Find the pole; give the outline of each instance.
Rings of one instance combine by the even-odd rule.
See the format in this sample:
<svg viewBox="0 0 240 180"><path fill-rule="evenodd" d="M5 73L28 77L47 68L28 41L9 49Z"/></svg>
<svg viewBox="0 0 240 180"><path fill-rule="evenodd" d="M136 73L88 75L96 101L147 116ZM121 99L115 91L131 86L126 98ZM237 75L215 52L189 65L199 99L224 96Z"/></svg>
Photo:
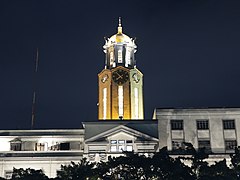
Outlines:
<svg viewBox="0 0 240 180"><path fill-rule="evenodd" d="M34 80L33 85L34 83L33 91L32 106L32 112L31 125L31 129L35 128L34 127L35 120L36 106L36 82L37 78L38 66L39 56L38 47L36 53L35 65Z"/></svg>

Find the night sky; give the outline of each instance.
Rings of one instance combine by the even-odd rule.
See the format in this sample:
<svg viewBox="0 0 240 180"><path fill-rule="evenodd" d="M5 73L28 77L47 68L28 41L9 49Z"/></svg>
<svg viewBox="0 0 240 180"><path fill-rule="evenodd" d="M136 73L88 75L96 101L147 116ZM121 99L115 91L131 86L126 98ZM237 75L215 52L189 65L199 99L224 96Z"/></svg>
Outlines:
<svg viewBox="0 0 240 180"><path fill-rule="evenodd" d="M234 0L150 0L106 1L92 0L86 1L72 0L0 0L0 78L1 82L0 95L0 104L1 122L0 129L29 129L31 124L32 98L35 81L37 95L35 128L80 128L82 121L97 121L97 112L98 92L97 75L104 67L105 54L103 53L104 37L109 37L117 32L118 16L122 17L123 33L137 38L136 42L138 49L136 54L137 66L144 74L144 88L145 118L151 120L154 108L173 107L177 108L232 107L240 107L240 0ZM34 78L35 61L37 48L39 48L39 64L37 76Z"/></svg>

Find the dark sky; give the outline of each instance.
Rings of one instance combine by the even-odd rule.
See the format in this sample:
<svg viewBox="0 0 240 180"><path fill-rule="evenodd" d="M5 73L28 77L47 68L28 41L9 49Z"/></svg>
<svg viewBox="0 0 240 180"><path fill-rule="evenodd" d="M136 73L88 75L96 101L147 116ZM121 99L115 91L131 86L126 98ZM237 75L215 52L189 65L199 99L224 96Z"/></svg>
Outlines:
<svg viewBox="0 0 240 180"><path fill-rule="evenodd" d="M118 16L122 17L123 32L131 37L136 37L138 49L136 54L137 66L144 74L144 89L145 117L150 120L155 107L240 107L240 0L148 0L144 1L136 0L109 1L91 0L86 1L72 0L0 0L0 78L1 82L0 97L1 129L30 128L31 120L31 106L34 83L34 62L36 55L36 48L39 48L39 69L36 79L37 98L36 111L36 128L77 128L81 126L81 122L97 120L97 107L98 97L97 74L103 69L105 56L103 52L104 36L109 37L117 32Z"/></svg>

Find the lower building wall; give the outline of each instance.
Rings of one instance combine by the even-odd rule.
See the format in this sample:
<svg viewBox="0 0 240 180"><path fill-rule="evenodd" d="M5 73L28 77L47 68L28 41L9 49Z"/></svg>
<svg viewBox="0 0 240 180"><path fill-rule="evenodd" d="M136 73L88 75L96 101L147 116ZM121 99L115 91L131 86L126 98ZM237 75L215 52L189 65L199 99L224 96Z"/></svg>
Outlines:
<svg viewBox="0 0 240 180"><path fill-rule="evenodd" d="M60 157L54 158L55 157L49 158L44 157L36 158L19 158L13 157L15 158L8 157L10 158L1 158L0 161L0 176L6 178L6 172L12 172L13 170L13 168L22 168L24 169L29 168L37 170L42 169L45 174L46 175L50 178L53 178L57 176L57 171L60 170L62 164L63 165L67 165L71 163L71 161L75 162L79 162L81 158L82 157L68 157L58 158Z"/></svg>

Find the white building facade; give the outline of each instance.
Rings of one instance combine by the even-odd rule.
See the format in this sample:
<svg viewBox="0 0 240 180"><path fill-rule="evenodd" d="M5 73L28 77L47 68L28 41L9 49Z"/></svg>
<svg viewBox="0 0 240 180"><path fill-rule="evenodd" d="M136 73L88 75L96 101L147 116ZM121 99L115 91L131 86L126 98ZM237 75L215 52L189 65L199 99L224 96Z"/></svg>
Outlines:
<svg viewBox="0 0 240 180"><path fill-rule="evenodd" d="M166 146L167 146L169 151L184 149L184 142L190 143L197 149L205 146L207 152L214 154L224 154L233 153L235 147L240 145L240 108L207 108L205 109L155 109L154 113L153 118L158 120L159 143L160 148Z"/></svg>
<svg viewBox="0 0 240 180"><path fill-rule="evenodd" d="M57 172L60 168L61 164L65 165L70 163L72 161L78 162L82 159L83 155L84 141L84 129L67 129L63 130L49 129L47 130L0 130L0 176L10 179L13 169L13 167L18 168L24 168L42 169L46 175L50 178L55 177Z"/></svg>
<svg viewBox="0 0 240 180"><path fill-rule="evenodd" d="M71 161L78 162L85 156L90 162L99 161L107 161L109 156L119 156L123 155L123 151L133 151L148 156L166 146L173 157L181 155L185 147L185 142L190 143L197 149L205 146L206 151L210 154L208 161L211 164L225 158L229 166L230 162L229 154L234 153L234 147L239 146L240 138L240 108L207 108L205 109L155 109L153 117L153 120L123 120L84 122L83 128L75 129L70 129L22 130L0 130L0 177L10 178L13 168L25 168L42 169L45 174L49 177L55 177L61 166L69 164Z"/></svg>

